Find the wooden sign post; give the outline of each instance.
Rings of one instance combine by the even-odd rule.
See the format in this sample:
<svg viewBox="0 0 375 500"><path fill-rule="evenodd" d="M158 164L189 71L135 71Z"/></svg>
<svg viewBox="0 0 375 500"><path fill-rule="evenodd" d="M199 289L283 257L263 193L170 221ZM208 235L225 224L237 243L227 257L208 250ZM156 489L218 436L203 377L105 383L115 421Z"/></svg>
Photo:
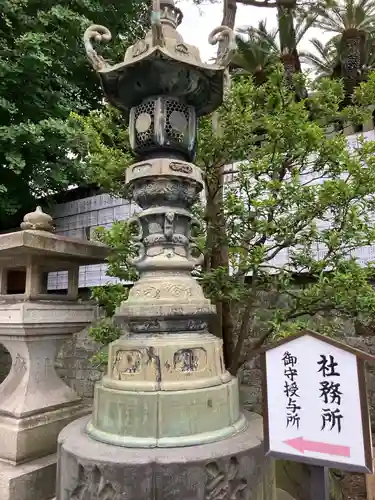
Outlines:
<svg viewBox="0 0 375 500"><path fill-rule="evenodd" d="M263 383L264 411L264 429L266 453L276 458L305 462L310 466L311 478L310 490L311 498L305 500L329 500L328 468L332 468L365 473L372 472L373 468L370 423L365 382L364 360L375 361L374 357L311 331L304 331L262 350L262 356L264 379Z"/></svg>

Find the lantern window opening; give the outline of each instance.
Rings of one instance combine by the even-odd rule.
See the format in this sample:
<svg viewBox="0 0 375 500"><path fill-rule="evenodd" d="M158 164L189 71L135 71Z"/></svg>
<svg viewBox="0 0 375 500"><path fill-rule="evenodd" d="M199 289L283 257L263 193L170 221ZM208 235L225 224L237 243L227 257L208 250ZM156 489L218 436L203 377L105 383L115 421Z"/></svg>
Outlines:
<svg viewBox="0 0 375 500"><path fill-rule="evenodd" d="M4 269L2 274L4 282L1 287L1 293L5 295L20 295L25 294L26 288L26 265L21 267L14 268L8 269Z"/></svg>

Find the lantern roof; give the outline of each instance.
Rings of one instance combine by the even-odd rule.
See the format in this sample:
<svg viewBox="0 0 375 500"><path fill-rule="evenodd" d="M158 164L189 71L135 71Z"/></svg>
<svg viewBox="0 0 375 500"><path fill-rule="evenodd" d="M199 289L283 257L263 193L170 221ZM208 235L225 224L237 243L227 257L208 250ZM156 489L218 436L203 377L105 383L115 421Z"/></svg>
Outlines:
<svg viewBox="0 0 375 500"><path fill-rule="evenodd" d="M35 211L25 215L24 220L21 225L21 231L5 233L0 235L0 264L11 260L15 261L29 257L35 257L49 264L62 260L62 261L80 265L86 265L99 264L105 262L110 252L109 248L100 242L83 240L59 235L54 233L53 221L52 217L42 211L39 206Z"/></svg>
<svg viewBox="0 0 375 500"><path fill-rule="evenodd" d="M109 30L102 26L94 25L87 30L84 37L87 55L100 76L105 95L110 103L119 109L127 116L131 108L140 104L143 100L153 96L164 95L178 98L195 107L197 116L201 116L212 112L222 103L224 86L224 75L234 44L234 36L232 30L223 26L214 30L209 37L209 43L214 44L227 38L227 48L214 64L202 63L198 47L185 43L177 29L183 18L181 10L176 7L173 0L155 0L151 18L151 28L145 37L127 49L124 61L112 66L96 53L92 45L91 41L108 41L112 38Z"/></svg>

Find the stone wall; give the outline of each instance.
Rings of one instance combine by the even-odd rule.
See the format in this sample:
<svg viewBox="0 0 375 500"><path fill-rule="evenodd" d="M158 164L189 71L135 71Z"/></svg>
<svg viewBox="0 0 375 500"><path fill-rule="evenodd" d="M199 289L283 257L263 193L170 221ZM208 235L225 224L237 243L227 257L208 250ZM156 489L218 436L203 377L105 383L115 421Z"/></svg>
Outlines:
<svg viewBox="0 0 375 500"><path fill-rule="evenodd" d="M64 381L78 393L81 397L88 398L93 398L94 383L102 377L102 371L95 366L90 360L91 356L98 350L98 345L89 338L87 328L77 334L70 340L65 342L56 360L57 372Z"/></svg>
<svg viewBox="0 0 375 500"><path fill-rule="evenodd" d="M375 364L366 363L366 368L367 388L369 405L371 417L372 432L375 436ZM375 336L369 336L367 337L351 337L347 339L347 343L353 347L358 349L363 350L375 356Z"/></svg>

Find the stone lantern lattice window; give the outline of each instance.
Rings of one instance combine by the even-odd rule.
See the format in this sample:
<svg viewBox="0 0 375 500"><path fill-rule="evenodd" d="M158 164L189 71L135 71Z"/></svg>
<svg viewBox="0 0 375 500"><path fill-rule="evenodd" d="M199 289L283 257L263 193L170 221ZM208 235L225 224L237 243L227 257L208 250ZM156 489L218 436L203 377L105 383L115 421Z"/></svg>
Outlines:
<svg viewBox="0 0 375 500"><path fill-rule="evenodd" d="M187 105L179 99L172 97L159 97L147 99L137 106L133 107L130 112L130 142L133 149L137 154L149 154L161 148L173 151L177 151L188 160L192 160L195 155L195 142L197 126L197 120L194 107Z"/></svg>

